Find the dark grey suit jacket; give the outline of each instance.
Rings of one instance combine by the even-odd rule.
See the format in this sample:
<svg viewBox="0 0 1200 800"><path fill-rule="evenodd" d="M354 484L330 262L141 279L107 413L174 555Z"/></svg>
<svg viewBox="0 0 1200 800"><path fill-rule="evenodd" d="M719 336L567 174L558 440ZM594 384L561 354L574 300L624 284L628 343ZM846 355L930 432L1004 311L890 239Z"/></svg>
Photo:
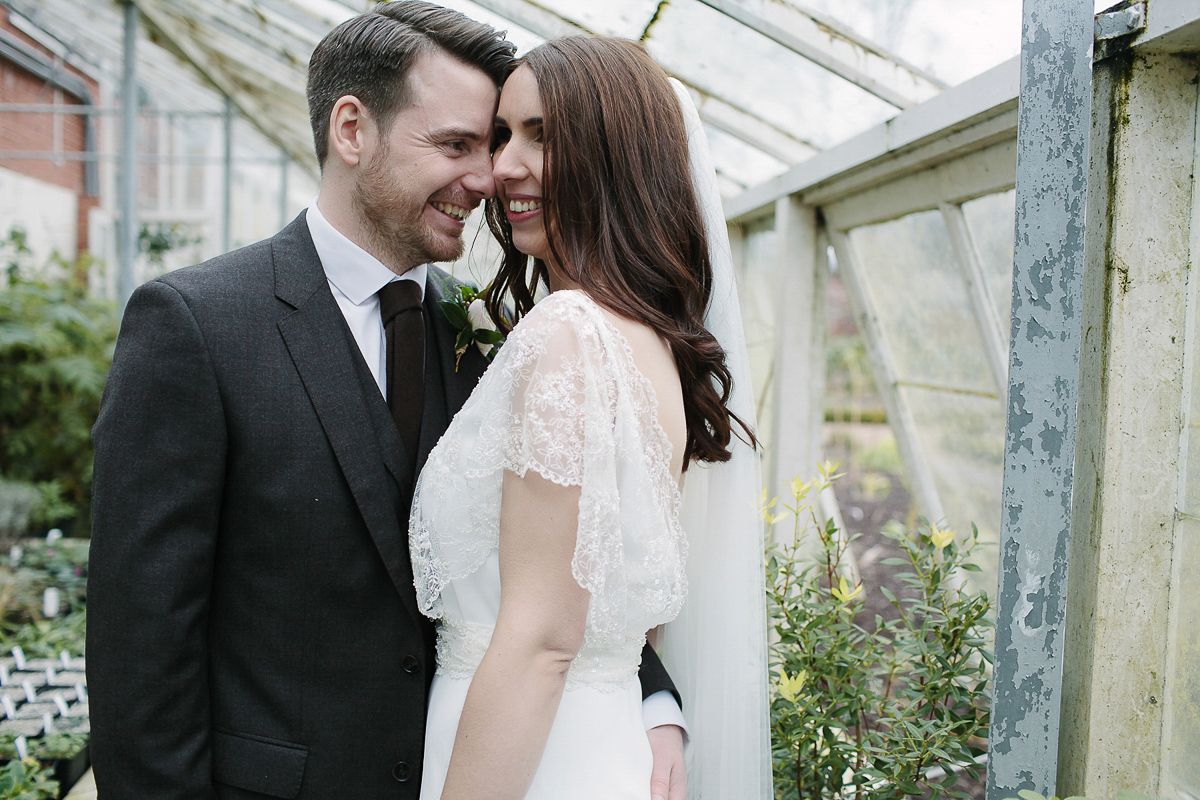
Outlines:
<svg viewBox="0 0 1200 800"><path fill-rule="evenodd" d="M94 767L101 800L294 798L344 800L418 797L427 693L435 666L433 626L417 610L407 543L407 521L415 479L387 406L337 306L301 215L276 237L142 285L129 301L96 428L87 651ZM426 393L417 465L424 460L487 366L477 349L469 349L455 370L453 330L436 304L448 275L435 268L426 283ZM649 648L642 673L645 693L674 688Z"/></svg>

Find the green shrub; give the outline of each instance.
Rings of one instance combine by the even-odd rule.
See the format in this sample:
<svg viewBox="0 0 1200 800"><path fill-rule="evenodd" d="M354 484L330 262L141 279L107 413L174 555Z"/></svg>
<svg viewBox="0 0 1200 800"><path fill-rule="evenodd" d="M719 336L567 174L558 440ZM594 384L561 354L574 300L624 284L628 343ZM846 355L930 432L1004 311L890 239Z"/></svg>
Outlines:
<svg viewBox="0 0 1200 800"><path fill-rule="evenodd" d="M767 555L769 607L775 635L770 662L776 682L771 704L772 738L777 798L883 800L925 793L931 798L956 795L949 791L958 768L977 775L975 758L982 753L988 725L986 683L991 656L986 649L988 597L959 589L962 571L976 568L968 561L978 535L960 543L952 532L923 524L917 532L885 531L906 555L883 563L901 562L911 570L897 575L912 596L899 599L883 585L877 588L899 610L898 619L886 621L877 616L871 631L854 622L868 588L850 583L842 566L850 543L829 523L821 526L808 503L837 477L825 466L813 482L791 481L794 505L770 503L764 512L772 526L791 515L795 522L791 544L770 546ZM945 767L946 775L935 780L927 777L932 767ZM815 535L815 548L805 540Z"/></svg>
<svg viewBox="0 0 1200 800"><path fill-rule="evenodd" d="M112 303L91 298L86 289L86 259L74 266L58 261L39 271L29 269L29 252L20 231L13 231L0 245L0 264L5 264L6 284L0 286L0 479L36 487L40 501L29 513L28 525L74 524L74 533L82 535L89 531L90 489L93 453L90 435L111 361L118 325L117 310Z"/></svg>
<svg viewBox="0 0 1200 800"><path fill-rule="evenodd" d="M47 777L41 764L32 758L21 760L13 760L0 767L0 800L46 800L59 797L59 783Z"/></svg>

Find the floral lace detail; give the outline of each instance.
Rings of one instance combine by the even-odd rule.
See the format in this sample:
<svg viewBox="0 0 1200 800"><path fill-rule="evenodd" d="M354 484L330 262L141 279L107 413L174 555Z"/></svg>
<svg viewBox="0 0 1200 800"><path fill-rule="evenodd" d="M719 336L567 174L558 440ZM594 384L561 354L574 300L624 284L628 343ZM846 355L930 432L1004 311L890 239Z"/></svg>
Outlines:
<svg viewBox="0 0 1200 800"><path fill-rule="evenodd" d="M641 635L631 635L617 647L598 649L585 644L569 668L566 681L566 689L582 686L593 688L614 690L622 687L637 674L645 638ZM454 678L471 678L485 655L494 628L483 624L445 619L438 627L437 652L437 668L439 673Z"/></svg>
<svg viewBox="0 0 1200 800"><path fill-rule="evenodd" d="M656 397L649 381L636 369L630 345L588 296L578 291L559 291L542 301L516 326L477 387L430 456L419 479L410 520L410 550L419 605L428 617L445 618L441 593L451 582L462 580L477 571L498 544L501 485L505 469L523 477L529 469L559 485L581 487L573 576L591 595L583 652L625 651L650 628L676 617L686 593L686 542L679 524L679 489L670 469L671 444L658 422Z"/></svg>

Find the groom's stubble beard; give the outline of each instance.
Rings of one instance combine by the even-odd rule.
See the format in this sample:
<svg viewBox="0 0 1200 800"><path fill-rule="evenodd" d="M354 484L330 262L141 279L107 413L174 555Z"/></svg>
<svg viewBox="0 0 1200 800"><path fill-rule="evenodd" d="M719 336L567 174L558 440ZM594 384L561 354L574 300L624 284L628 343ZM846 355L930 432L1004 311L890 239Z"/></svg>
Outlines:
<svg viewBox="0 0 1200 800"><path fill-rule="evenodd" d="M385 255L392 268L408 269L423 263L454 261L460 257L464 249L461 237L439 236L425 225L423 215L428 198L413 196L393 169L389 169L390 148L384 137L380 146L356 178L351 199L366 222L367 250Z"/></svg>

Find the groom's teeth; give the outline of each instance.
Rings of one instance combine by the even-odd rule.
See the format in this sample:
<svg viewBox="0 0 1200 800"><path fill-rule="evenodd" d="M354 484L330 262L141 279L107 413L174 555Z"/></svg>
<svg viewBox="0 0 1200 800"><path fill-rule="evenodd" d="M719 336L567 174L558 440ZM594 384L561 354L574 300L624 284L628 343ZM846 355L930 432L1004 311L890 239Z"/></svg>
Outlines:
<svg viewBox="0 0 1200 800"><path fill-rule="evenodd" d="M509 210L514 213L521 213L538 209L543 205L541 201L509 201Z"/></svg>
<svg viewBox="0 0 1200 800"><path fill-rule="evenodd" d="M438 210L460 220L465 220L469 213L468 209L440 202L435 202L431 204Z"/></svg>

